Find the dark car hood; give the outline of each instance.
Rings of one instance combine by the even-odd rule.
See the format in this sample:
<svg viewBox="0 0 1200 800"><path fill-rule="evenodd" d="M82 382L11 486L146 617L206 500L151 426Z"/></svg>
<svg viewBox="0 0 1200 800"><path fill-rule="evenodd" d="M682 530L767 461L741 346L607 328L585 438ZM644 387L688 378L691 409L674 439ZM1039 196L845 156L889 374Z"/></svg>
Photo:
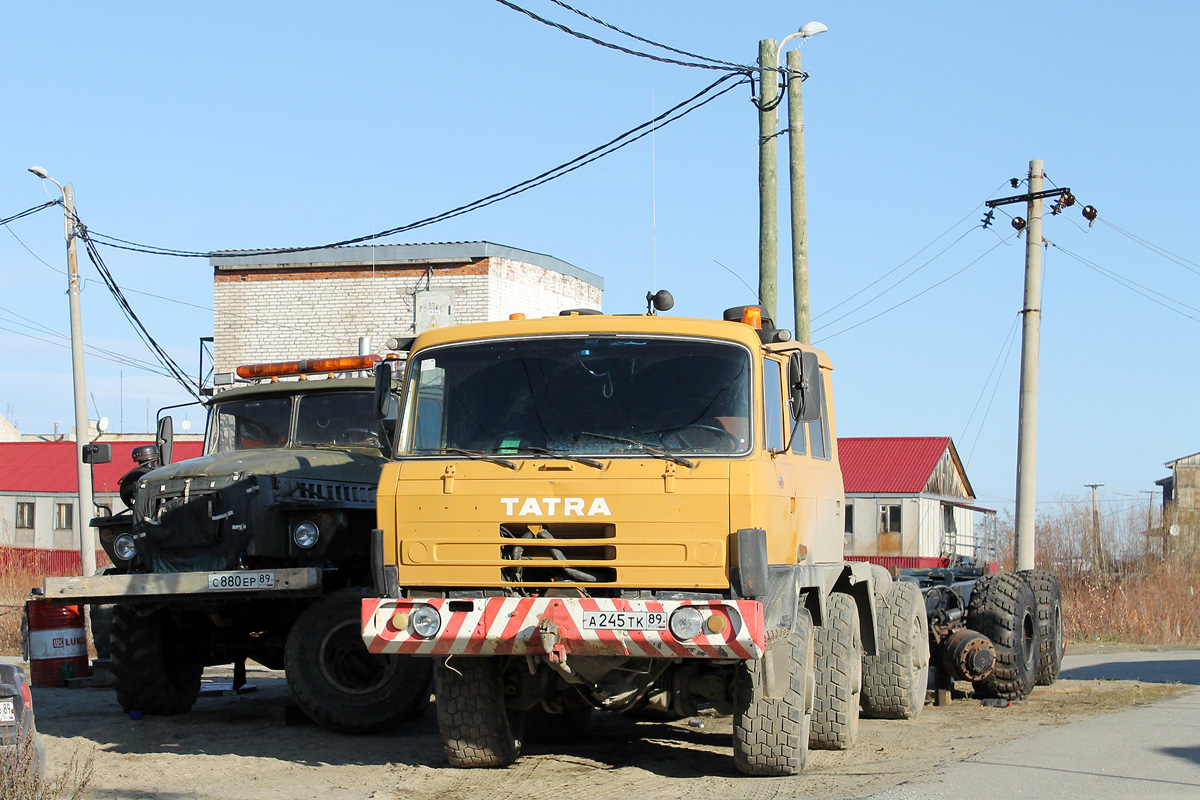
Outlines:
<svg viewBox="0 0 1200 800"><path fill-rule="evenodd" d="M237 473L244 473L360 483L376 483L385 460L382 456L337 449L266 448L208 455L167 465L144 476L143 480L159 481L177 478L215 477Z"/></svg>

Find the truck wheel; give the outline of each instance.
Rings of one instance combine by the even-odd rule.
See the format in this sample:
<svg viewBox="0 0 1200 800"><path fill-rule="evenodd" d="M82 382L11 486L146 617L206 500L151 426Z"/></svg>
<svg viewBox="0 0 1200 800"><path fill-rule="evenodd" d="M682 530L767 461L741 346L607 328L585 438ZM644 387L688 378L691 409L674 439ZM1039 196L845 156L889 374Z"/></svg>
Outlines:
<svg viewBox="0 0 1200 800"><path fill-rule="evenodd" d="M877 655L863 657L862 696L862 715L869 718L914 719L923 709L927 687L929 655L927 614L923 596L916 584L898 580L887 595L879 599L878 618Z"/></svg>
<svg viewBox="0 0 1200 800"><path fill-rule="evenodd" d="M505 660L495 657L466 657L437 660L434 667L435 692L438 723L444 750L451 765L460 768L503 767L513 763L521 754L524 716L523 712L506 709L503 676Z"/></svg>
<svg viewBox="0 0 1200 800"><path fill-rule="evenodd" d="M981 578L973 589L967 611L967 626L992 640L996 654L996 664L991 674L973 684L977 695L983 698L1000 698L1012 701L1024 699L1031 693L1037 674L1039 644L1036 597L1033 589L1025 579L1013 573L1000 573Z"/></svg>
<svg viewBox="0 0 1200 800"><path fill-rule="evenodd" d="M367 592L358 588L330 593L308 606L294 623L288 635L284 651L284 668L289 686L298 705L315 722L329 729L352 734L375 733L420 716L429 705L432 659L398 655L377 655L369 652L361 637L361 602Z"/></svg>
<svg viewBox="0 0 1200 800"><path fill-rule="evenodd" d="M733 750L737 769L744 774L759 776L778 776L795 775L803 770L807 762L814 693L814 640L812 623L807 611L801 608L796 631L773 629L767 633L765 654L761 660L741 662L736 668ZM790 665L790 676L779 697L768 697L765 674L767 662L775 657L782 668Z"/></svg>
<svg viewBox="0 0 1200 800"><path fill-rule="evenodd" d="M197 700L203 666L185 661L177 651L179 629L165 609L142 615L129 605L117 604L113 611L110 641L111 667L118 701L125 712L139 711L151 715L174 715L188 712Z"/></svg>
<svg viewBox="0 0 1200 800"><path fill-rule="evenodd" d="M809 744L814 749L847 750L857 738L862 678L862 651L857 604L848 594L836 593L828 597L826 625L815 630L815 698Z"/></svg>
<svg viewBox="0 0 1200 800"><path fill-rule="evenodd" d="M1053 684L1058 677L1065 648L1061 591L1058 580L1054 574L1046 570L1024 570L1016 574L1025 578L1034 590L1037 606L1038 634L1040 646L1035 684L1045 686Z"/></svg>

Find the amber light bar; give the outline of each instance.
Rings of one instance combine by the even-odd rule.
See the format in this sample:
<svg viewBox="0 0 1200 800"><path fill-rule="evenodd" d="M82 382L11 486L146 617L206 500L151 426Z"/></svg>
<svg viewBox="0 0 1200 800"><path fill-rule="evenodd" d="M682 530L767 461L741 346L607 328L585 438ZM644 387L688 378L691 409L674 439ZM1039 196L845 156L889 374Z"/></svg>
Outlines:
<svg viewBox="0 0 1200 800"><path fill-rule="evenodd" d="M383 359L377 355L342 357L303 360L239 366L236 371L239 378L250 379L321 373L326 373L369 369Z"/></svg>

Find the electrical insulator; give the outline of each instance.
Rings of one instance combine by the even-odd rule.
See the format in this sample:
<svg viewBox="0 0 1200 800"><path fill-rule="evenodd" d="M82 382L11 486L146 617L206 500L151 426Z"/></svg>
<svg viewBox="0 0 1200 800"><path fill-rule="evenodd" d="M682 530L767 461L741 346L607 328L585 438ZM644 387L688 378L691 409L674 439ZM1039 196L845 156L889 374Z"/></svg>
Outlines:
<svg viewBox="0 0 1200 800"><path fill-rule="evenodd" d="M1012 218L1011 223L1012 227L1019 232L1025 229L1026 225L1026 221L1020 216Z"/></svg>
<svg viewBox="0 0 1200 800"><path fill-rule="evenodd" d="M992 224L995 212L994 209L989 209L984 218L981 220L982 226L984 229L988 228Z"/></svg>
<svg viewBox="0 0 1200 800"><path fill-rule="evenodd" d="M1098 215L1097 209L1093 206L1089 205L1082 209L1082 216L1091 223L1094 222Z"/></svg>
<svg viewBox="0 0 1200 800"><path fill-rule="evenodd" d="M1018 187L1020 182L1018 178L1011 178L1010 181L1012 188L1016 188Z"/></svg>
<svg viewBox="0 0 1200 800"><path fill-rule="evenodd" d="M1059 202L1063 208L1074 206L1076 199L1071 192L1067 191L1060 197Z"/></svg>

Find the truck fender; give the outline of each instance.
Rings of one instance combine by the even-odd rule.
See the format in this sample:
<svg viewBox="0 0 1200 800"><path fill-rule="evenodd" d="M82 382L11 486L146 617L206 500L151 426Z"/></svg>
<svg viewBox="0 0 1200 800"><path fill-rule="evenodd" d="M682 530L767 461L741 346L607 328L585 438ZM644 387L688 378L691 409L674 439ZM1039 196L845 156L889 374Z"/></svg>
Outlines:
<svg viewBox="0 0 1200 800"><path fill-rule="evenodd" d="M877 618L875 600L876 596L871 571L863 568L871 565L853 563L846 563L843 573L834 588L849 595L855 602L859 612L860 632L864 655L877 655Z"/></svg>

